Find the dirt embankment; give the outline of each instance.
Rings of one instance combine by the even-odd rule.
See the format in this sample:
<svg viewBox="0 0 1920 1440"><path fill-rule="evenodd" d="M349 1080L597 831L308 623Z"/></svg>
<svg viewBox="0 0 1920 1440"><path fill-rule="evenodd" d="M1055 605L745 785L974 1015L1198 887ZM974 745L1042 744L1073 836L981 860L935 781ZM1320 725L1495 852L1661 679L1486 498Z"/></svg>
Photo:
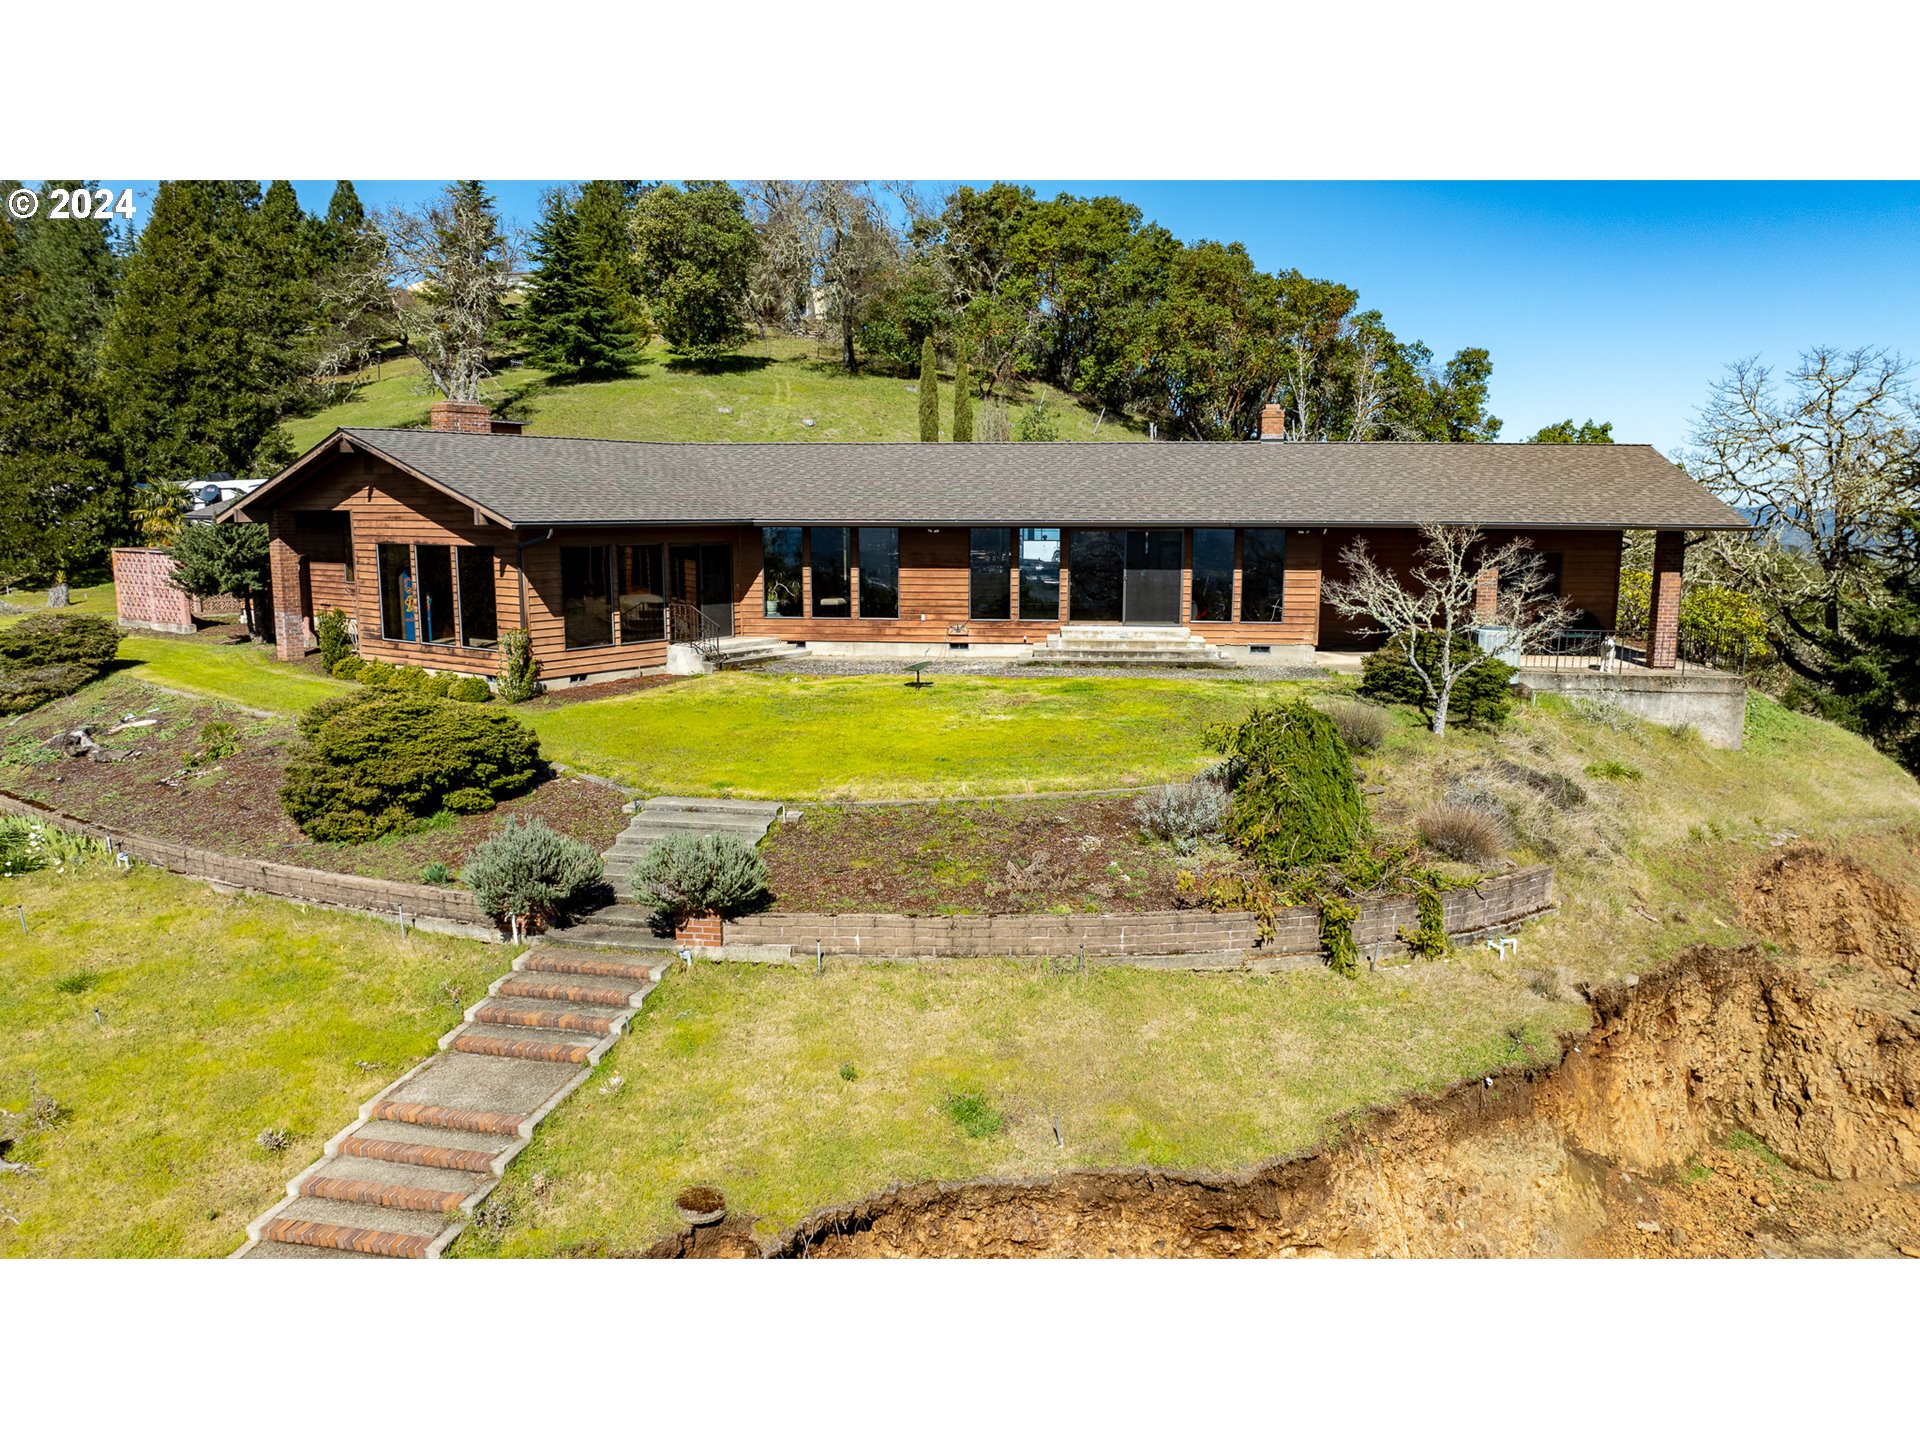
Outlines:
<svg viewBox="0 0 1920 1440"><path fill-rule="evenodd" d="M1235 1177L1136 1171L1076 1173L1047 1179L905 1186L813 1216L761 1251L744 1221L663 1241L655 1255L896 1256L1221 1256L1920 1255L1920 991L1915 990L1920 898L1827 851L1801 846L1762 865L1742 900L1753 927L1802 955L1775 961L1758 949L1694 948L1658 975L1593 994L1595 1026L1546 1071L1502 1073L1356 1120L1349 1135L1317 1152Z"/></svg>

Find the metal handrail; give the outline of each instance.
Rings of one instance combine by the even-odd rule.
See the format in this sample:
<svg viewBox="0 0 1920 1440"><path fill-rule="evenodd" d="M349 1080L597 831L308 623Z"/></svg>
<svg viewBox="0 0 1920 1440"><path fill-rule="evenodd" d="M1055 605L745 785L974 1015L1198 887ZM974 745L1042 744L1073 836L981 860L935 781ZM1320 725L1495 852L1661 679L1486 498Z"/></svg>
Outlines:
<svg viewBox="0 0 1920 1440"><path fill-rule="evenodd" d="M704 658L712 659L721 649L721 642L728 637L704 612L699 606L684 600L669 600L667 604L667 634L670 643L693 645Z"/></svg>

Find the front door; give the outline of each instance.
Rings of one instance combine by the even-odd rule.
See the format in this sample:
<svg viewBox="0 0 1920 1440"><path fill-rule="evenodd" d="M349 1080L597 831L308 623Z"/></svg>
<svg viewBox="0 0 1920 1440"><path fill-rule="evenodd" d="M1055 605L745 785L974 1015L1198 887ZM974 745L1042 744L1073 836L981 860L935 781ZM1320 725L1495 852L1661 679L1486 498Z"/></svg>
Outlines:
<svg viewBox="0 0 1920 1440"><path fill-rule="evenodd" d="M733 634L732 547L724 542L670 547L668 567L671 599L696 604L702 613L707 634L729 636Z"/></svg>
<svg viewBox="0 0 1920 1440"><path fill-rule="evenodd" d="M1162 530L1135 530L1127 531L1123 618L1127 624L1178 624L1180 619L1180 597L1183 560L1183 531L1176 529Z"/></svg>

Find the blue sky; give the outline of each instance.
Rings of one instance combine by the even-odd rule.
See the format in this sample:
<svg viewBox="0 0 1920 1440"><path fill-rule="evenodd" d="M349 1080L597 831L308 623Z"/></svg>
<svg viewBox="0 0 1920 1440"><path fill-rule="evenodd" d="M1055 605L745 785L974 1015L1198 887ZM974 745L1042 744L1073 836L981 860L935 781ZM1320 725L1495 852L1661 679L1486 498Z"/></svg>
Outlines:
<svg viewBox="0 0 1920 1440"><path fill-rule="evenodd" d="M1616 437L1672 448L1685 442L1693 413L1726 363L1749 353L1783 365L1807 344L1883 345L1920 357L1920 184L1885 182L1133 182L1027 181L1040 193L1118 194L1184 239L1242 240L1263 269L1291 267L1354 286L1402 338L1422 338L1442 359L1463 345L1485 345L1494 355L1493 408L1513 440L1559 418L1612 420ZM356 181L368 206L419 201L440 182ZM508 216L530 223L546 182L490 182ZM332 190L330 182L296 182L303 205L323 209Z"/></svg>

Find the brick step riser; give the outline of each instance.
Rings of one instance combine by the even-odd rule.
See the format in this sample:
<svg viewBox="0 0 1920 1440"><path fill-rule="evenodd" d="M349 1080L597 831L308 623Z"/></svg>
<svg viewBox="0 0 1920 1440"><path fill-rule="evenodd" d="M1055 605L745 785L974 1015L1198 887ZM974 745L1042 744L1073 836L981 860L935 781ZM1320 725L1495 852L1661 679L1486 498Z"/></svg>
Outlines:
<svg viewBox="0 0 1920 1440"><path fill-rule="evenodd" d="M397 1101L383 1101L373 1107L366 1118L474 1133L520 1136L527 1117L502 1113L467 1110L454 1107L423 1105Z"/></svg>
<svg viewBox="0 0 1920 1440"><path fill-rule="evenodd" d="M425 1259L433 1238L279 1217L262 1227L260 1234L262 1240L315 1248L343 1250L392 1258Z"/></svg>
<svg viewBox="0 0 1920 1440"><path fill-rule="evenodd" d="M491 1153L400 1141L373 1139L351 1135L339 1142L334 1152L337 1156L366 1159L464 1173L485 1174L494 1173L495 1155Z"/></svg>
<svg viewBox="0 0 1920 1440"><path fill-rule="evenodd" d="M430 1213L449 1213L458 1209L467 1192L452 1192L397 1185L382 1185L364 1181L315 1175L302 1182L298 1193L307 1197L394 1209Z"/></svg>
<svg viewBox="0 0 1920 1440"><path fill-rule="evenodd" d="M592 1053L593 1045L531 1040L515 1040L491 1036L462 1035L453 1042L451 1049L463 1053L554 1063L586 1064Z"/></svg>
<svg viewBox="0 0 1920 1440"><path fill-rule="evenodd" d="M616 979L631 984L634 988L630 993L637 999L652 987L654 966L607 959L596 959L588 955L555 957L535 954L526 958L519 973Z"/></svg>
<svg viewBox="0 0 1920 1440"><path fill-rule="evenodd" d="M548 981L511 977L501 984L494 994L501 999L551 1001L631 1007L633 992L632 987L556 980Z"/></svg>
<svg viewBox="0 0 1920 1440"><path fill-rule="evenodd" d="M493 1003L478 1006L471 1017L475 1023L507 1027L562 1031L597 1036L616 1033L623 1024L621 1017L596 1015Z"/></svg>

